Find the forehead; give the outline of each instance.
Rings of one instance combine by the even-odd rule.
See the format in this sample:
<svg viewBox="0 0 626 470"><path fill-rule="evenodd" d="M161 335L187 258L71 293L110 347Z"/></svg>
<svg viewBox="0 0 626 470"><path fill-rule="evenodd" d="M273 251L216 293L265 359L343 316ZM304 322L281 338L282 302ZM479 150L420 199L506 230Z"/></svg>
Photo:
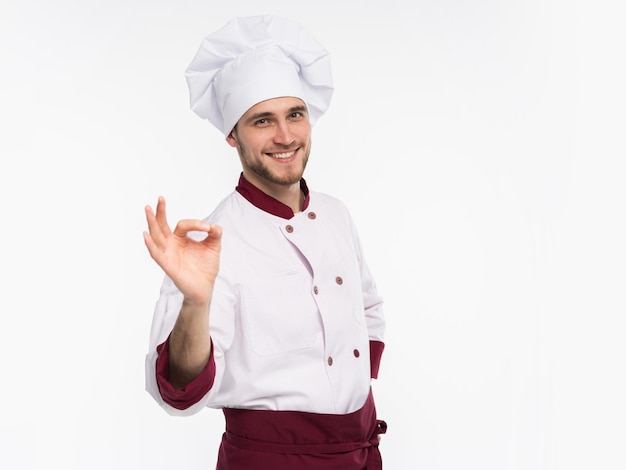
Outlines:
<svg viewBox="0 0 626 470"><path fill-rule="evenodd" d="M292 109L305 107L305 103L300 98L294 97L278 97L259 102L247 110L245 114L241 118L242 120L254 115L263 114L285 114L291 111Z"/></svg>

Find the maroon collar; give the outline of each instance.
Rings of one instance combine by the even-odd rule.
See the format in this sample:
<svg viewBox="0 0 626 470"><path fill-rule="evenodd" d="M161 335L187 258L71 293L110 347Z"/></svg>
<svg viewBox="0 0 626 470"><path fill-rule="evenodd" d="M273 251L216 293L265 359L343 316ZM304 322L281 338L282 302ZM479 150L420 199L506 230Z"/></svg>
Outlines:
<svg viewBox="0 0 626 470"><path fill-rule="evenodd" d="M286 219L290 219L295 215L291 208L274 198L268 195L256 187L245 179L242 172L240 176L238 184L235 189L246 199L252 204L258 208L273 215ZM303 204L302 210L307 209L309 202L309 190L303 177L300 181L300 187L305 197Z"/></svg>

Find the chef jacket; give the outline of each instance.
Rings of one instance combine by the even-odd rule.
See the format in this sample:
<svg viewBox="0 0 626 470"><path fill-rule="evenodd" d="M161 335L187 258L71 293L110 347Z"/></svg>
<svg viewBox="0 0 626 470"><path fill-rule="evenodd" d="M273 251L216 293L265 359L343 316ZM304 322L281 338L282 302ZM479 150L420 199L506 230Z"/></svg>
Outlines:
<svg viewBox="0 0 626 470"><path fill-rule="evenodd" d="M237 190L225 197L206 221L223 227L220 270L215 283L209 316L212 352L205 371L183 390L177 391L167 382L167 340L182 306L183 296L170 279L165 277L155 309L150 337L150 349L146 357L146 389L166 412L175 415L191 415L204 408L239 408L259 410L287 410L333 414L350 413L362 408L370 392L371 377L376 377L382 352L385 325L381 298L364 259L356 228L345 205L334 197L308 190L306 182L301 179L301 188L306 197L302 212L294 214L289 207L263 193L241 176Z"/></svg>

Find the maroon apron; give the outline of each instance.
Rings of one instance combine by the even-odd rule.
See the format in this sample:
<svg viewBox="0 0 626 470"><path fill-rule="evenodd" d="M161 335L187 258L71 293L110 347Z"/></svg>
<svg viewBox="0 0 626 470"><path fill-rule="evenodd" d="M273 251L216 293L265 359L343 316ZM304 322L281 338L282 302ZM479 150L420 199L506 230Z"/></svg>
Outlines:
<svg viewBox="0 0 626 470"><path fill-rule="evenodd" d="M378 448L379 434L385 434L387 426L385 422L377 419L372 392L362 408L352 413L338 415L291 411L250 410L228 408L223 409L226 421L226 431L223 436L219 452L216 470L382 470L382 459Z"/></svg>

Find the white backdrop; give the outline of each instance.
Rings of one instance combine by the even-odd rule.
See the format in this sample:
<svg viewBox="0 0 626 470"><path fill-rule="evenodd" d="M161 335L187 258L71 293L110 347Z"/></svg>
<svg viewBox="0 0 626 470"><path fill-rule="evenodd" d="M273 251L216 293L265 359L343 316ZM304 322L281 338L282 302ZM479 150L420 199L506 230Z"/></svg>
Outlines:
<svg viewBox="0 0 626 470"><path fill-rule="evenodd" d="M183 73L203 37L238 15L277 14L301 21L332 53L337 91L329 111L314 128L314 149L306 177L311 188L340 197L351 207L374 275L386 300L387 346L375 391L379 413L390 424L381 446L387 470L626 469L625 281L626 273L625 104L624 29L619 2L547 0L332 0L302 1L82 0L3 0L0 15L0 176L2 301L0 463L6 469L213 469L224 418L219 411L208 410L188 419L167 416L144 391L143 365L152 313L162 275L143 247L144 208L162 194L168 198L171 219L205 216L235 184L240 167L235 153L216 130L190 112Z"/></svg>

